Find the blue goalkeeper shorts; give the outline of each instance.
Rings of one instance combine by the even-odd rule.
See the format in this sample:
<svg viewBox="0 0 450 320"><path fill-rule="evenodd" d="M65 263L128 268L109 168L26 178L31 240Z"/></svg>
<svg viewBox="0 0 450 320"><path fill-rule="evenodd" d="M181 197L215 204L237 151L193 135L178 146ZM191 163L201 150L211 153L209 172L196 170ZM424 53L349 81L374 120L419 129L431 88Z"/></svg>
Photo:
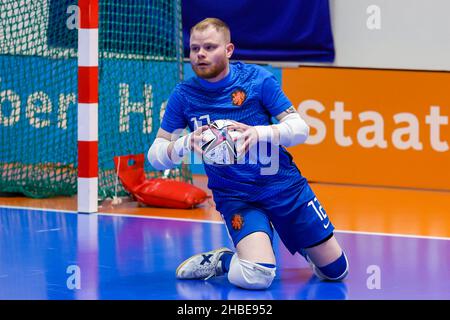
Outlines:
<svg viewBox="0 0 450 320"><path fill-rule="evenodd" d="M263 201L253 202L247 202L243 200L231 199L228 201L216 202L216 208L221 214L225 222L230 236L235 246L246 236L255 232L265 232L273 242L274 228L279 235L280 238L289 251L294 254L300 250L306 248L319 244L332 235L334 228L326 212L308 184L307 183L298 188L293 188Z"/></svg>

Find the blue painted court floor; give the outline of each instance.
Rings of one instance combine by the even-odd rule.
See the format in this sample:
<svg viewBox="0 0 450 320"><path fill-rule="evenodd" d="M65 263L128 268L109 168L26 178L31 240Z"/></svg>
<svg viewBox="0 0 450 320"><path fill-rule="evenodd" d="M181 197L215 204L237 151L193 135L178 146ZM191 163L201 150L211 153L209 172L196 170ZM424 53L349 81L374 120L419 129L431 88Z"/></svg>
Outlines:
<svg viewBox="0 0 450 320"><path fill-rule="evenodd" d="M0 299L6 300L13 299L88 299L215 300L237 299L241 300L366 299L400 299L404 300L423 299L450 300L450 240L433 238L336 232L336 237L346 251L350 265L349 277L343 283L321 282L315 277L306 262L299 255L291 256L276 236L274 243L277 260L277 275L271 287L263 291L250 291L237 288L229 284L225 276L204 280L177 280L174 273L178 264L191 255L224 246L233 248L223 223L98 214L89 215L66 212L32 210L0 207Z"/></svg>

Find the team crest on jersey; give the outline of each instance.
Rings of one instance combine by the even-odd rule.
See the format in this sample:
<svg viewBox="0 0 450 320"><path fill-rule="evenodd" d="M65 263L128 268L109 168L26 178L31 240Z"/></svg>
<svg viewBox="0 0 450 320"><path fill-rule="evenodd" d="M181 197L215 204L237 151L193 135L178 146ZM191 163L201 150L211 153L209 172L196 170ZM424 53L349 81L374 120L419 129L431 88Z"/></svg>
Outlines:
<svg viewBox="0 0 450 320"><path fill-rule="evenodd" d="M244 223L243 217L239 214L234 214L232 217L231 222L232 228L235 230L240 230L242 227Z"/></svg>
<svg viewBox="0 0 450 320"><path fill-rule="evenodd" d="M246 93L243 89L238 89L234 91L231 96L232 96L232 101L233 105L240 106L245 102L246 98L247 98Z"/></svg>

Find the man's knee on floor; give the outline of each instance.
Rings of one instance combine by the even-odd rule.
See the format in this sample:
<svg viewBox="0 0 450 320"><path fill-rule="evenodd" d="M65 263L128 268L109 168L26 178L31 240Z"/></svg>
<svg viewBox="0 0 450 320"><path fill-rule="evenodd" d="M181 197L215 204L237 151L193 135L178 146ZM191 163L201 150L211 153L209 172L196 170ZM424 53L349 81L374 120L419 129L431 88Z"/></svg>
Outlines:
<svg viewBox="0 0 450 320"><path fill-rule="evenodd" d="M230 267L228 274L228 280L234 285L246 289L256 290L267 289L271 284L275 276L276 267L273 265L266 265L255 263L245 260L238 258L237 254L234 254L231 260Z"/></svg>
<svg viewBox="0 0 450 320"><path fill-rule="evenodd" d="M333 262L327 265L320 267L316 267L318 270L321 278L325 280L334 281L341 281L347 276L349 268L348 260L343 250L341 256Z"/></svg>

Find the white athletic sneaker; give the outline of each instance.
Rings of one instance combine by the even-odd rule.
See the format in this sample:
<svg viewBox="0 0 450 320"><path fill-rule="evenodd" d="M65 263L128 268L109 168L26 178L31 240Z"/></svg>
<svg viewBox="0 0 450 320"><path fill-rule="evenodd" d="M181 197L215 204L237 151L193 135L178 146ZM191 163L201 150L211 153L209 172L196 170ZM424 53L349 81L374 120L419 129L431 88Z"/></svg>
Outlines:
<svg viewBox="0 0 450 320"><path fill-rule="evenodd" d="M233 253L229 248L222 248L203 253L198 254L191 257L186 260L179 265L176 271L176 277L179 279L202 279L206 280L214 276L219 276L224 274L221 264L219 261L220 257L226 252Z"/></svg>

